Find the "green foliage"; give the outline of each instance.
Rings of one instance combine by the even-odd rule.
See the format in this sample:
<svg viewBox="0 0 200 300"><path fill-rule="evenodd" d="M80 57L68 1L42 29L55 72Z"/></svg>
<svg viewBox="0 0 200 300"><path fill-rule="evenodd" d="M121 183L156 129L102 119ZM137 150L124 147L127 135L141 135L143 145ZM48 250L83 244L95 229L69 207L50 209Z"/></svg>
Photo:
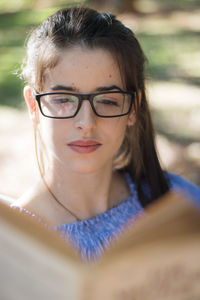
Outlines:
<svg viewBox="0 0 200 300"><path fill-rule="evenodd" d="M32 8L32 6L34 2L34 0L5 0L1 0L0 5L0 12L3 13L13 12L21 10L28 9Z"/></svg>
<svg viewBox="0 0 200 300"><path fill-rule="evenodd" d="M183 31L175 34L161 35L142 34L138 34L138 38L142 46L147 57L149 62L147 66L147 73L150 78L156 80L178 81L182 81L196 85L200 85L200 69L196 67L195 63L191 62L192 57L194 61L199 52L199 48L200 44L199 39L199 33Z"/></svg>
<svg viewBox="0 0 200 300"><path fill-rule="evenodd" d="M52 8L47 10L33 11L25 11L14 13L4 14L0 15L0 104L15 107L21 107L23 102L22 92L23 84L22 82L16 74L16 73L20 73L21 65L23 58L25 54L25 46L24 46L26 37L30 30L50 14L57 10L57 8Z"/></svg>
<svg viewBox="0 0 200 300"><path fill-rule="evenodd" d="M1 58L0 65L0 104L2 105L6 105L10 106L19 107L21 103L22 84L21 80L15 75L13 74L15 68L15 70L19 68L19 64L17 60L22 57L22 54L21 47L0 47L0 54Z"/></svg>
<svg viewBox="0 0 200 300"><path fill-rule="evenodd" d="M26 10L32 10L46 8L50 6L55 7L67 6L77 4L84 1L70 0L51 0L50 2L47 0L1 0L0 3L0 14L5 13L18 12Z"/></svg>

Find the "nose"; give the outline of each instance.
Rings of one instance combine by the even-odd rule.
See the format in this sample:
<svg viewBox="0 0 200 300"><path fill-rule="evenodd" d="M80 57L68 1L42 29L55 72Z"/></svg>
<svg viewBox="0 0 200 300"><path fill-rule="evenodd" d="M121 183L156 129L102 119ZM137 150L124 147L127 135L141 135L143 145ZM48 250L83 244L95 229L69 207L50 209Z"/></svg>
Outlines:
<svg viewBox="0 0 200 300"><path fill-rule="evenodd" d="M75 117L75 127L80 130L85 131L90 131L96 128L96 117L95 113L94 113L90 103L88 100L83 100L81 104L81 107L78 113Z"/></svg>

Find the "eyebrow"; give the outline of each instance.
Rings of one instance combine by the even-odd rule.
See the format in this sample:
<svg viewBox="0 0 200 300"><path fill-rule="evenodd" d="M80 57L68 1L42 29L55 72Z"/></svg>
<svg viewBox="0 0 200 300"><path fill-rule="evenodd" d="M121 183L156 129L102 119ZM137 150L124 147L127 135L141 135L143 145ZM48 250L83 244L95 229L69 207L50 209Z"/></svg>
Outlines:
<svg viewBox="0 0 200 300"><path fill-rule="evenodd" d="M55 91L59 90L63 90L75 92L79 92L77 91L79 90L74 87L70 86L57 85L52 87L51 86L51 90ZM117 90L122 91L122 89L116 85L113 85L109 86L102 86L95 89L95 91L99 92L108 91Z"/></svg>
<svg viewBox="0 0 200 300"><path fill-rule="evenodd" d="M77 89L73 87L69 86L58 85L51 87L51 90L55 91L60 90L72 91L74 91L72 92L77 91Z"/></svg>
<svg viewBox="0 0 200 300"><path fill-rule="evenodd" d="M120 91L121 91L123 90L119 87L115 85L111 85L113 86L105 86L99 87L95 90L100 92L103 91L107 91L116 90L116 89Z"/></svg>

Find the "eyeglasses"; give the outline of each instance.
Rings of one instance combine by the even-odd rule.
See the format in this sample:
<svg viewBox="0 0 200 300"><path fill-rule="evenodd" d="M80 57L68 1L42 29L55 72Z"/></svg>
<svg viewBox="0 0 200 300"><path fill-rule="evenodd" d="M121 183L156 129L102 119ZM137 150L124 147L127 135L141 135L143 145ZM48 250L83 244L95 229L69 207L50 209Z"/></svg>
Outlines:
<svg viewBox="0 0 200 300"><path fill-rule="evenodd" d="M89 101L94 112L97 116L105 118L117 117L126 115L130 113L133 104L135 93L131 92L132 93L121 91L112 91L114 92L109 92L90 94L79 94L60 92L55 92L39 94L36 94L35 97L42 115L49 118L61 119L72 118L76 116L80 109L83 100Z"/></svg>

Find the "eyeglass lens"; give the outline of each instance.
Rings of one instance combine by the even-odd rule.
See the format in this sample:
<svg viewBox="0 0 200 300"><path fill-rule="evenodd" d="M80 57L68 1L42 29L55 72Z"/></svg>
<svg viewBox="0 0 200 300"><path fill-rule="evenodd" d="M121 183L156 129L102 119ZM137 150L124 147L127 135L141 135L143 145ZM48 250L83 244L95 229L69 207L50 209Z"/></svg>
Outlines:
<svg viewBox="0 0 200 300"><path fill-rule="evenodd" d="M42 111L44 115L52 117L70 117L74 115L77 111L79 104L79 99L76 95L64 94L55 94L45 95L41 96L40 101ZM93 105L94 109L98 115L103 116L114 116L118 115L125 114L129 111L131 103L131 94L113 93L108 94L101 94L93 96Z"/></svg>

